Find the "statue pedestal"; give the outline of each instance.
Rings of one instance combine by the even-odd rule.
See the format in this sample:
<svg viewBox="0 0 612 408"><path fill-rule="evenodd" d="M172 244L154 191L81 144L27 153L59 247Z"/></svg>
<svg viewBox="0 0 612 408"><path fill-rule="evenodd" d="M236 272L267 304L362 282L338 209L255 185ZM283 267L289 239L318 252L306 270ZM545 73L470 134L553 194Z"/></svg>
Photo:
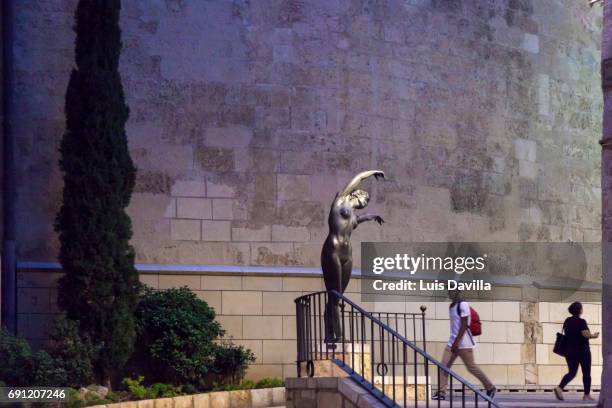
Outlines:
<svg viewBox="0 0 612 408"><path fill-rule="evenodd" d="M336 377L341 378L348 377L347 373L331 360L335 359L343 362L368 381L374 383L375 387L389 395L393 394L395 389L396 400L403 400L405 392L407 401L415 401L415 394L419 401L424 401L427 394L427 382L425 376L406 375L405 379L402 375L403 366L396 365L395 383L392 375L390 375L391 367L387 367L387 376L376 375L372 376L372 369L376 374L377 362L373 368L371 349L369 344L334 343L335 348L323 343L317 345L317 349L320 353L319 360L314 360L314 377ZM412 365L408 370L413 370ZM431 388L431 381L428 386Z"/></svg>
<svg viewBox="0 0 612 408"><path fill-rule="evenodd" d="M314 361L315 369L314 377L343 377L347 376L346 372L333 363L331 359L336 359L342 361L347 365L353 368L355 372L370 380L372 379L372 366L370 345L366 345L346 343L334 343L335 349L325 343L321 343L317 347L320 353L319 360Z"/></svg>

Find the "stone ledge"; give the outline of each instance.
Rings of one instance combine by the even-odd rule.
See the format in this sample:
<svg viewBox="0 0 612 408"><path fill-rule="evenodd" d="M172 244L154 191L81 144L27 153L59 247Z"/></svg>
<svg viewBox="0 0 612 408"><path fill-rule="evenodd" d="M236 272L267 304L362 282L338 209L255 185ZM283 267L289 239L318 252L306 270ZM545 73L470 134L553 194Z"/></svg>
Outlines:
<svg viewBox="0 0 612 408"><path fill-rule="evenodd" d="M140 274L159 274L170 275L174 274L187 275L208 275L212 274L225 275L254 276L288 276L321 277L320 267L298 266L281 266L245 265L189 264L152 264L136 263L135 267ZM18 261L16 267L19 272L56 271L61 271L61 263L54 261ZM565 289L575 289L573 285L561 280L545 280L536 282L530 282L534 288L558 290ZM524 287L526 283L513 277L498 277L489 281L499 287ZM601 284L592 282L584 282L578 290L588 292L601 292L602 288ZM416 273L412 278L430 281L435 279L428 275ZM353 278L360 279L362 274L360 268L355 268L352 273ZM402 277L392 273L388 276Z"/></svg>
<svg viewBox="0 0 612 408"><path fill-rule="evenodd" d="M275 388L269 388L257 389L214 392L150 400L130 401L90 407L91 408L263 408L281 406L285 405L285 387L277 387Z"/></svg>
<svg viewBox="0 0 612 408"><path fill-rule="evenodd" d="M353 408L357 407L362 408L384 408L384 405L360 386L352 379L347 377L343 378L333 377L321 377L303 378L286 378L287 398L287 408L293 408L305 406L313 406L324 407L341 406ZM340 400L341 405L338 405Z"/></svg>

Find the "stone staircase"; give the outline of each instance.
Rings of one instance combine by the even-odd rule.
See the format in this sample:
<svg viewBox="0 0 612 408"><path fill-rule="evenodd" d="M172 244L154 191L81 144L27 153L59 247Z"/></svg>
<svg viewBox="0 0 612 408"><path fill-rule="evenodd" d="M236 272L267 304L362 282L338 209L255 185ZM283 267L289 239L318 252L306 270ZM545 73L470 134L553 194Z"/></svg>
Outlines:
<svg viewBox="0 0 612 408"><path fill-rule="evenodd" d="M319 345L319 350L323 350L328 359L314 361L314 378L343 378L348 377L347 372L336 363L343 361L354 369L356 373L368 379L374 378L374 387L392 396L395 388L395 395L398 400L404 400L404 392L406 392L406 401L415 401L415 394L417 400L422 401L426 399L427 395L431 396L431 381L426 381L426 376L406 376L404 386L404 376L399 374L402 370L396 365L395 383L392 375L374 375L372 378L372 354L370 349L370 345L348 344L338 344L335 350L329 348L324 344ZM387 370L391 372L391 368L387 367ZM429 391L427 388L429 382Z"/></svg>
<svg viewBox="0 0 612 408"><path fill-rule="evenodd" d="M388 317L370 313L337 291L307 293L295 299L296 307L297 351L298 378L289 380L287 406L292 408L297 407L341 406L350 407L358 402L359 407L436 406L439 402L431 401L432 379L446 373L451 377L451 384L462 389L461 396L456 393L450 396L458 407L478 403L480 407L501 407L498 403L492 401L480 390L453 371L445 367L421 347L425 340L424 323L417 332L417 322L425 320L424 307L421 313L403 313ZM327 297L333 295L339 299L341 330L345 342L331 346L323 343L326 321L322 313ZM319 397L327 400L327 395L341 405L320 405ZM366 394L347 394L341 390L353 389L353 384ZM406 322L413 322L413 331L406 330ZM424 333L419 337L420 329ZM299 399L301 405L295 405Z"/></svg>

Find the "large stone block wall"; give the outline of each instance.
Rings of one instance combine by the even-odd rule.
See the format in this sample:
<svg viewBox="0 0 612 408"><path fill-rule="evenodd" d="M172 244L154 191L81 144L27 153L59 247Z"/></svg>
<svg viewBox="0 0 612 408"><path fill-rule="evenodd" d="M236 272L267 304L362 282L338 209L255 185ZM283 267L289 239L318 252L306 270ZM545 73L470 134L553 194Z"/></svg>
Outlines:
<svg viewBox="0 0 612 408"><path fill-rule="evenodd" d="M385 225L363 224L353 234L355 265L360 263L360 241L600 241L599 145L601 101L599 73L600 10L578 2L522 0L420 0L373 2L357 0L218 0L124 0L121 21L124 48L120 68L131 113L127 129L131 152L140 172L128 212L132 218L137 262L151 264L297 265L317 267L330 199L356 171L379 167L387 172L387 180L363 185L373 196L368 211L384 216ZM54 261L59 249L52 222L58 209L62 185L57 148L64 129L64 95L74 56L73 13L77 0L42 0L16 3L15 64L15 129L18 140L18 259ZM147 273L141 279L155 288L187 285L214 307L229 336L253 350L258 358L249 377L295 375L294 297L323 288L319 278L290 275L189 274ZM549 351L566 299L559 290L539 291L541 303L483 303L477 307L486 323L477 358L499 384L552 384L563 372L562 362ZM56 312L56 271L24 270L19 273L19 332L37 344L45 338L45 326ZM428 350L440 356L448 332L444 303L428 303ZM416 311L421 301L406 299L409 303L364 304L368 310ZM600 314L598 293L584 293L576 297L588 303L589 319L596 329ZM593 342L595 382L601 365L599 342ZM358 299L359 288L354 280L348 296Z"/></svg>
<svg viewBox="0 0 612 408"><path fill-rule="evenodd" d="M255 380L265 377L296 377L296 336L294 299L302 295L323 289L322 278L313 276L296 276L291 274L261 275L191 273L187 274L143 273L140 280L156 289L187 286L215 309L219 321L226 330L229 339L252 350L257 360L249 369L247 376ZM483 322L483 334L478 340L476 360L495 383L501 386L547 386L556 385L565 371L564 360L552 353L555 336L567 314L568 299L584 301L584 315L593 331L601 331L601 317L600 294L596 292L575 292L571 298L557 290L539 289L539 296L550 301L531 303L482 299L472 304L477 310ZM19 311L18 326L20 334L36 344L43 343L45 336L45 328L58 312L55 302L55 285L60 273L44 271L24 270L19 273ZM376 312L419 312L421 305L427 306L426 318L427 352L440 359L449 336L448 303L444 298L436 302L406 296L404 301L368 303L360 301L360 279L352 279L346 292L348 297L362 305L366 310ZM599 386L601 369L601 339L591 341L593 360L593 384ZM520 297L521 288L499 287L497 297L510 299ZM455 369L471 381L476 381L459 362ZM581 380L579 375L570 385L580 386ZM432 373L432 381L436 382L436 376Z"/></svg>
<svg viewBox="0 0 612 408"><path fill-rule="evenodd" d="M384 168L388 180L364 185L372 195L371 209L389 221L384 226L362 225L354 236L357 261L360 240L598 241L600 236L599 136L600 130L599 50L601 12L578 1L566 2L526 0L422 0L371 2L357 0L209 1L183 0L124 0L122 13L123 47L121 72L131 113L127 129L131 152L140 172L130 208L138 262L172 264L318 265L320 244L326 233L326 212L333 195L357 170ZM21 260L55 260L58 243L52 226L62 187L57 148L64 128L63 103L69 72L73 65L73 12L77 0L42 0L16 3L15 64L15 128L18 138L18 253Z"/></svg>

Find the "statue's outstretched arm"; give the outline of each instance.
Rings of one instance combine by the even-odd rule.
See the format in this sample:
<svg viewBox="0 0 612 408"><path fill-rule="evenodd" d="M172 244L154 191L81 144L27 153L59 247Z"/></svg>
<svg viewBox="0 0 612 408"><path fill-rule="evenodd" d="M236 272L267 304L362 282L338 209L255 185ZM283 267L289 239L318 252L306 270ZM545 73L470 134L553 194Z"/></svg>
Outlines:
<svg viewBox="0 0 612 408"><path fill-rule="evenodd" d="M354 191L359 185L362 182L369 177L374 176L378 179L379 178L384 178L384 172L377 170L368 170L370 171L365 171L358 174L352 179L342 191L339 196L343 197L346 196Z"/></svg>
<svg viewBox="0 0 612 408"><path fill-rule="evenodd" d="M378 224L382 225L384 222L383 218L377 215L361 215L357 217L357 223L359 224L363 222L368 221L375 220Z"/></svg>

